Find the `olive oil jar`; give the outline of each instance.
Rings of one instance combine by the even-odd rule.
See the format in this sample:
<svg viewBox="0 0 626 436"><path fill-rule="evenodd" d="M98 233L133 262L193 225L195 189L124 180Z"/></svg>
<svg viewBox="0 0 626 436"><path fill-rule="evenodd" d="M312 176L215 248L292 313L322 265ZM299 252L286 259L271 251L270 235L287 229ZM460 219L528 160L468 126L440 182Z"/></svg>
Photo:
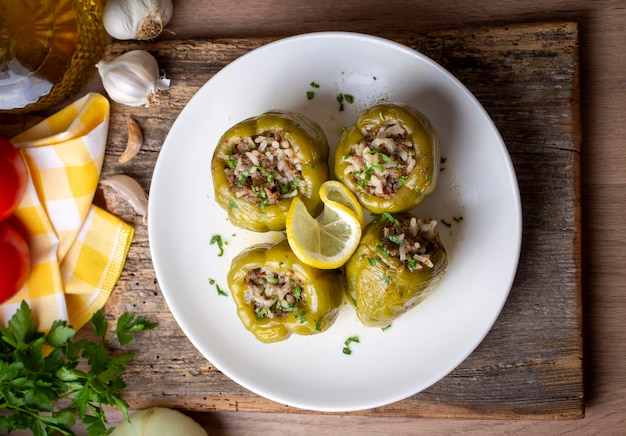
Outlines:
<svg viewBox="0 0 626 436"><path fill-rule="evenodd" d="M102 16L105 0L0 0L0 113L21 113L44 110L62 102L74 93L78 92L95 71L95 65L101 58L106 41L106 35L102 22Z"/></svg>

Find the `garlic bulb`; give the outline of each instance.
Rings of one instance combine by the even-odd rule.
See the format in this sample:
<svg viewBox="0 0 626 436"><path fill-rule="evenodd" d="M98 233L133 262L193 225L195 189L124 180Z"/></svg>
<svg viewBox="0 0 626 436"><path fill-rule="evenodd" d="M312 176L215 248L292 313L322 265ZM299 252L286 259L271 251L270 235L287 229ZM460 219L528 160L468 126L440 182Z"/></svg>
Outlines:
<svg viewBox="0 0 626 436"><path fill-rule="evenodd" d="M131 50L108 62L101 60L96 66L101 77L103 85L110 98L118 103L135 107L142 106L149 107L151 101L155 99L158 91L169 89L170 80L159 75L159 67L155 58L148 52L144 50Z"/></svg>
<svg viewBox="0 0 626 436"><path fill-rule="evenodd" d="M106 31L113 37L122 40L136 39L139 40L148 40L156 38L162 31L169 22L173 13L173 5L171 0L108 0L103 11L103 23Z"/></svg>

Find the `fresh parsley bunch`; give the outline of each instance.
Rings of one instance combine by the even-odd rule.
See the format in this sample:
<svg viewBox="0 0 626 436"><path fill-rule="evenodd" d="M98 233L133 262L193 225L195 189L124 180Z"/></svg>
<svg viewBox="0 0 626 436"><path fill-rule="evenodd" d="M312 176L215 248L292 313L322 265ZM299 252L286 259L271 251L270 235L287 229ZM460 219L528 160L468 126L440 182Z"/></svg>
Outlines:
<svg viewBox="0 0 626 436"><path fill-rule="evenodd" d="M12 430L31 429L35 436L53 434L73 435L70 427L76 423L76 417L86 426L89 435L108 435L113 429L107 429L103 405L117 406L127 418L128 405L120 396L126 385L121 377L134 354L110 355L107 346L109 340L116 336L121 346L133 340L133 333L153 329L157 325L131 312L120 315L114 332L108 333L109 326L101 310L94 314L91 322L99 342L83 339L74 341L75 330L64 321L55 321L47 333L39 331L39 326L27 304L23 302L9 323L7 328L0 328L0 435Z"/></svg>

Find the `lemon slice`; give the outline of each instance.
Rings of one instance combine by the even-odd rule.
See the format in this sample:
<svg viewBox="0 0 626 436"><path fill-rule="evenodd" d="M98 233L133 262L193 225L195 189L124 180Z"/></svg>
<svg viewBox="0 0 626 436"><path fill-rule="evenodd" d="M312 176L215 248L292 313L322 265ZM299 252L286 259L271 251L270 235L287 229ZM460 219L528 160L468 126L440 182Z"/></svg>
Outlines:
<svg viewBox="0 0 626 436"><path fill-rule="evenodd" d="M363 229L364 225L364 221L363 210L355 195L341 182L334 180L328 180L321 185L319 193L322 201L325 204L331 201L338 203L347 207L355 213Z"/></svg>
<svg viewBox="0 0 626 436"><path fill-rule="evenodd" d="M332 269L340 267L346 263L359 244L362 232L362 225L355 211L340 203L326 198L323 211L317 218L311 216L303 202L297 196L292 202L286 219L286 232L289 243L294 253L302 262L319 269Z"/></svg>

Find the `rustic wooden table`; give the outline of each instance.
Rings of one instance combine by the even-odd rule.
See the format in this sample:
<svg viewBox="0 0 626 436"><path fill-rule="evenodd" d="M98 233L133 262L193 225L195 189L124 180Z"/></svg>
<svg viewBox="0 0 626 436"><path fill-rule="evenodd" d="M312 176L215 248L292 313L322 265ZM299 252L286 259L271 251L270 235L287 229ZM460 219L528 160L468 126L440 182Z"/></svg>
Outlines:
<svg viewBox="0 0 626 436"><path fill-rule="evenodd" d="M626 234L620 231L625 205L619 189L625 182L619 167L625 162L626 50L624 46L626 11L620 0L595 1L463 2L456 0L434 2L390 0L383 5L367 0L327 1L265 1L190 0L175 2L175 15L168 29L157 41L146 44L172 78L179 80L158 108L138 110L113 105L105 174L124 172L137 178L148 189L154 165L167 130L190 96L209 77L240 54L277 37L320 30L346 30L386 36L421 50L457 75L481 101L502 133L518 173L525 217L522 259L512 294L502 314L483 344L457 370L426 391L389 407L349 414L321 414L304 412L267 401L239 387L214 368L191 346L169 313L152 270L146 227L122 202L108 191L98 191L96 201L137 226L126 269L106 308L108 317L128 309L158 320L161 327L133 343L138 359L129 367L127 399L136 409L157 404L184 409L214 434L309 432L319 434L510 434L524 431L533 434L621 434L625 426L626 406L626 337L623 319L626 314L626 302L621 261ZM129 114L139 119L147 140L138 159L123 167L116 163L125 141L124 120ZM115 42L108 47L109 56L138 45ZM3 129L19 129L34 120L26 116ZM533 269L534 255L547 266ZM86 88L101 90L96 77ZM112 422L121 418L113 412Z"/></svg>

